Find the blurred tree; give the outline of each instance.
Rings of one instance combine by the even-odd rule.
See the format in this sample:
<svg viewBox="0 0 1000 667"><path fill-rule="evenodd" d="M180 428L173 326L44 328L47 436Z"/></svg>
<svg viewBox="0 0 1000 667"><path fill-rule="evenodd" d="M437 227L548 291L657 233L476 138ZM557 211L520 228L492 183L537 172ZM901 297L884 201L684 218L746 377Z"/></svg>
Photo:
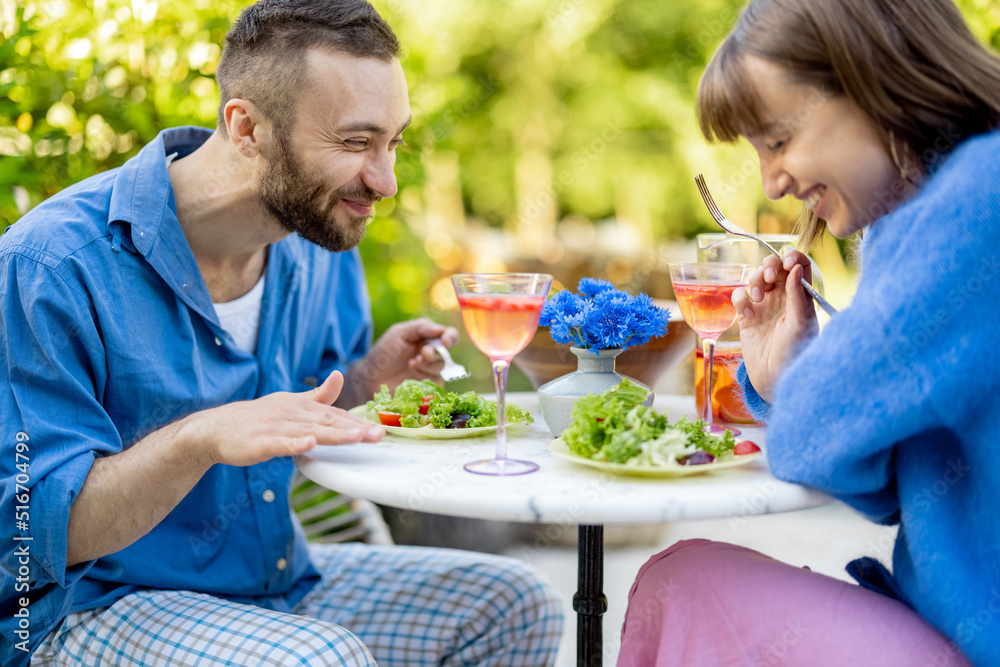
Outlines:
<svg viewBox="0 0 1000 667"><path fill-rule="evenodd" d="M616 237L629 237L648 249L654 240L690 236L711 226L690 180L698 172L732 187L719 204L741 220L754 220L763 203L755 159L747 147L708 147L698 132L692 109L698 78L708 58L735 21L743 0L704 0L701 4L652 0L442 0L418 3L407 0L376 0L405 45L403 63L410 84L414 123L398 162L400 196L382 204L363 247L379 331L393 321L448 305L447 286L440 277L461 268L503 268L491 254L514 253L544 263L557 262L574 238L582 252L607 245L587 220L617 219ZM213 77L227 27L247 0L52 0L44 2L0 1L0 230L54 192L95 173L120 165L165 127L187 124L214 126L218 99ZM958 0L979 38L1000 47L1000 1ZM795 216L792 210L766 204L771 221ZM627 261L607 264L624 279L633 275ZM483 239L480 251L469 252L465 241L475 235Z"/></svg>
<svg viewBox="0 0 1000 667"><path fill-rule="evenodd" d="M0 50L0 137L0 215L10 224L29 208L63 188L90 175L120 165L163 128L181 124L211 124L218 101L213 77L221 42L238 3L179 0L161 5L153 0L24 3L0 2L0 27L4 37Z"/></svg>

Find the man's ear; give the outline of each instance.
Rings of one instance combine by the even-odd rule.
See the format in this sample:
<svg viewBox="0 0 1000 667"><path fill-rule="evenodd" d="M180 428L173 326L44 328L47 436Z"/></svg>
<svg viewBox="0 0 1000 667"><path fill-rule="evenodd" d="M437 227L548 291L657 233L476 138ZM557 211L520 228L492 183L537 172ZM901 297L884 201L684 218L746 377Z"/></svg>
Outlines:
<svg viewBox="0 0 1000 667"><path fill-rule="evenodd" d="M270 124L257 107L250 101L236 98L228 101L224 109L224 118L229 138L233 145L240 154L248 158L254 158L261 154L268 157L272 136Z"/></svg>

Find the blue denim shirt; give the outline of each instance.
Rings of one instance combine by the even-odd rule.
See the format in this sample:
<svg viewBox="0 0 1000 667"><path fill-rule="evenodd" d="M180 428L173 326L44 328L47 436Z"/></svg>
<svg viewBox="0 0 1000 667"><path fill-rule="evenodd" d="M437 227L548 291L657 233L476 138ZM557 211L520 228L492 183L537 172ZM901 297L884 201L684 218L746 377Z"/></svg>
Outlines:
<svg viewBox="0 0 1000 667"><path fill-rule="evenodd" d="M29 656L16 645L33 649L66 614L110 604L129 593L149 588L194 590L279 610L290 610L319 579L310 563L303 533L290 508L289 487L294 463L287 457L248 467L214 466L159 525L138 541L115 554L66 568L68 512L96 458L120 453L151 432L193 412L278 391L302 391L364 355L371 343L371 319L362 264L356 251L332 254L293 235L269 247L257 355L242 352L219 324L207 287L178 221L165 156L174 153L182 160L212 134L198 127L166 130L121 168L89 178L41 204L0 236L0 514L0 575L0 665L24 664Z"/></svg>

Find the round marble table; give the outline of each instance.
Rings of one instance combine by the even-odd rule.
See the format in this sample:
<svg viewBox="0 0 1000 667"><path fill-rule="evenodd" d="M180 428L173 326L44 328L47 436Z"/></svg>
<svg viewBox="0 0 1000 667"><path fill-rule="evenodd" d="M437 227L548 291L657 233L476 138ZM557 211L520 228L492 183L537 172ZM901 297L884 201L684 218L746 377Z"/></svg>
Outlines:
<svg viewBox="0 0 1000 667"><path fill-rule="evenodd" d="M578 613L578 665L601 665L601 616L607 607L602 589L603 524L652 523L755 515L804 509L832 502L827 496L807 488L778 481L770 474L763 456L745 466L679 478L646 478L616 475L568 461L547 451L553 438L541 418L535 393L512 393L508 400L528 409L537 420L534 424L508 427L508 457L534 460L541 468L535 473L509 477L490 477L467 473L461 466L468 461L492 457L496 445L493 434L468 439L425 440L388 436L380 443L318 447L297 459L301 473L323 486L345 494L401 509L472 518L579 526L579 592L574 598L574 608ZM653 405L674 420L681 416L696 417L693 396L658 396ZM750 439L766 449L764 428L741 426L741 439Z"/></svg>

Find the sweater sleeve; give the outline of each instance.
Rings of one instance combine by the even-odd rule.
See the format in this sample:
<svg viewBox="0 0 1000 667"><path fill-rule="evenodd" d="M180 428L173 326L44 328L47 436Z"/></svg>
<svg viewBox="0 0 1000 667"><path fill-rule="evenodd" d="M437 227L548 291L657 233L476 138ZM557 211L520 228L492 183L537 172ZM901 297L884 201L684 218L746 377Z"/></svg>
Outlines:
<svg viewBox="0 0 1000 667"><path fill-rule="evenodd" d="M758 421L766 423L769 419L771 410L771 405L759 395L749 379L745 364L741 359L737 372L736 379L743 393L743 399L746 406L752 416Z"/></svg>
<svg viewBox="0 0 1000 667"><path fill-rule="evenodd" d="M864 271L854 303L835 317L786 369L777 386L769 422L768 459L774 474L782 479L815 487L843 500L874 519L890 523L898 518L899 498L894 470L896 450L935 429L960 429L987 408L983 401L993 393L998 363L995 354L985 354L977 342L1000 329L997 259L1000 254L1000 202L993 193L1000 191L1000 168L978 171L988 182L972 182L958 157L956 163L913 200L885 219L878 239L866 251Z"/></svg>

